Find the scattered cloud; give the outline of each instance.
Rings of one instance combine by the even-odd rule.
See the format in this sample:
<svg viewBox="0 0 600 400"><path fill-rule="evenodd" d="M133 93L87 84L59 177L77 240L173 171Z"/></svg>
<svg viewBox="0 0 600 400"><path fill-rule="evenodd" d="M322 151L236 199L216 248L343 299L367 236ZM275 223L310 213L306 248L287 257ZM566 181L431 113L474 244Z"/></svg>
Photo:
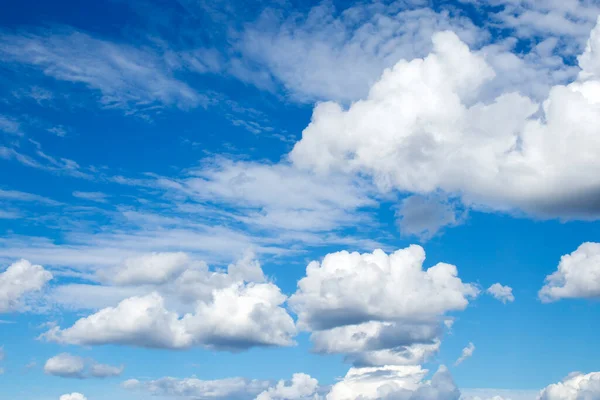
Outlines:
<svg viewBox="0 0 600 400"><path fill-rule="evenodd" d="M470 342L462 351L461 356L456 360L455 365L456 366L460 365L461 363L472 356L475 350L475 348L474 344Z"/></svg>
<svg viewBox="0 0 600 400"><path fill-rule="evenodd" d="M499 283L495 283L488 288L486 292L491 295L495 298L503 303L512 302L516 299L515 298L512 292L512 288L508 286L504 286Z"/></svg>
<svg viewBox="0 0 600 400"><path fill-rule="evenodd" d="M539 292L540 299L545 302L550 302L559 300L565 298L596 298L600 297L600 258L600 243L584 243L576 250L570 254L562 256L557 271L546 277L546 283Z"/></svg>
<svg viewBox="0 0 600 400"><path fill-rule="evenodd" d="M7 269L0 273L0 313L5 312L22 310L27 308L27 298L30 294L41 291L52 278L52 274L39 265L33 265L28 261L22 259L10 265Z"/></svg>
<svg viewBox="0 0 600 400"><path fill-rule="evenodd" d="M96 202L105 203L108 201L108 195L104 193L100 192L89 192L75 191L71 194L77 198Z"/></svg>
<svg viewBox="0 0 600 400"><path fill-rule="evenodd" d="M0 53L6 61L38 69L44 74L57 80L83 85L99 93L99 103L106 108L118 108L129 114L149 112L159 107L172 106L184 109L206 104L206 98L175 77L164 59L154 49L147 47L137 47L96 38L84 33L65 28L61 30L32 32L4 33L0 36Z"/></svg>
<svg viewBox="0 0 600 400"><path fill-rule="evenodd" d="M59 399L60 400L87 400L87 399L84 395L80 393L74 392L75 393L61 395Z"/></svg>
<svg viewBox="0 0 600 400"><path fill-rule="evenodd" d="M93 360L71 355L68 353L62 353L47 360L44 366L44 372L49 375L57 376L65 378L74 378L78 379L115 377L120 376L124 369L123 365L119 367L104 364L100 364Z"/></svg>

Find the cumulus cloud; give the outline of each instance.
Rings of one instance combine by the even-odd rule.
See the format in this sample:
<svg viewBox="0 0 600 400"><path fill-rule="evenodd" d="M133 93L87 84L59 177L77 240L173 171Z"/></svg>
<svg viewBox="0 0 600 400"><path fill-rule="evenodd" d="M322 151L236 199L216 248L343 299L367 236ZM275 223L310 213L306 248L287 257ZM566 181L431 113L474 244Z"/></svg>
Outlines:
<svg viewBox="0 0 600 400"><path fill-rule="evenodd" d="M423 361L438 350L443 316L446 312L462 310L468 305L469 299L478 295L478 288L462 282L454 265L440 263L424 271L425 251L419 246L414 245L388 255L380 250L365 254L342 252L328 254L321 262L313 261L307 266L306 276L298 282L298 289L291 297L289 303L298 317L298 327L310 331L315 350L319 352L346 354L348 360L358 365L396 365L417 364Z"/></svg>
<svg viewBox="0 0 600 400"><path fill-rule="evenodd" d="M503 303L512 302L516 299L515 298L512 292L512 288L508 286L504 286L499 283L495 283L488 288L486 292L495 298Z"/></svg>
<svg viewBox="0 0 600 400"><path fill-rule="evenodd" d="M87 400L87 399L84 395L80 393L74 392L75 393L61 395L59 399L60 400Z"/></svg>
<svg viewBox="0 0 600 400"><path fill-rule="evenodd" d="M87 360L81 357L72 355L68 353L62 353L47 360L44 366L44 371L46 374L68 378L86 379L87 378L103 378L120 376L124 369L123 365L119 367L104 364L100 364L93 360L89 359Z"/></svg>
<svg viewBox="0 0 600 400"><path fill-rule="evenodd" d="M264 391L257 396L255 400L299 400L320 399L320 396L316 393L319 386L318 381L307 374L302 373L298 373L293 375L290 382L280 381L274 386Z"/></svg>
<svg viewBox="0 0 600 400"><path fill-rule="evenodd" d="M580 72L576 80L567 85L554 85L542 105L519 93L504 93L488 103L479 103L477 94L497 74L482 55L473 52L453 32L441 32L433 35L433 52L423 59L403 60L384 72L379 81L372 86L367 97L344 109L339 103L323 102L315 107L311 122L290 154L290 158L297 166L323 172L335 170L370 175L382 191L396 190L424 195L440 192L459 196L465 204L485 210L510 211L518 210L541 218L596 219L600 213L596 199L600 189L600 178L594 173L600 166L595 155L598 151L597 128L600 124L598 88L600 83L597 67L597 44L600 39L600 25L593 30L586 50L579 59Z"/></svg>
<svg viewBox="0 0 600 400"><path fill-rule="evenodd" d="M156 396L181 397L185 398L235 400L251 400L260 393L268 389L269 385L269 381L254 380L250 380L242 378L231 378L216 380L202 380L195 378L178 379L170 377L167 377L154 380L144 381L132 379L123 382L122 387L129 390L135 390L147 392Z"/></svg>
<svg viewBox="0 0 600 400"><path fill-rule="evenodd" d="M600 297L600 243L588 243L581 244L575 251L570 254L562 256L557 271L546 277L546 283L539 292L539 296L542 301L549 302L559 300L563 298L595 298Z"/></svg>
<svg viewBox="0 0 600 400"><path fill-rule="evenodd" d="M17 310L25 306L23 300L30 294L42 290L45 286L52 278L52 274L39 265L34 265L26 260L19 260L8 267L5 271L0 273L0 313Z"/></svg>
<svg viewBox="0 0 600 400"><path fill-rule="evenodd" d="M419 366L386 366L373 368L352 368L342 380L334 385L327 396L327 400L384 399L393 400L458 400L461 395L446 367L441 366L430 381L423 380L428 371L423 369Z"/></svg>
<svg viewBox="0 0 600 400"><path fill-rule="evenodd" d="M61 343L84 345L118 344L143 347L180 349L196 346L237 351L254 346L288 346L294 344L293 338L296 333L295 323L283 306L287 298L275 284L266 280L260 265L250 255L229 266L227 272L213 272L203 263L192 262L182 253L155 254L127 261L121 271L114 273L113 278L119 283L165 283L157 286L150 285L151 293L125 298L113 307L106 307L93 314L78 320L73 326L63 329L57 326L42 335L45 339ZM192 312L177 312L187 307L176 307L183 302L191 303Z"/></svg>
<svg viewBox="0 0 600 400"><path fill-rule="evenodd" d="M460 365L461 363L472 356L475 350L475 346L471 341L462 351L461 356L456 360L455 365L456 366Z"/></svg>
<svg viewBox="0 0 600 400"><path fill-rule="evenodd" d="M561 382L549 385L540 392L538 400L590 400L600 398L600 372L593 372L588 374L576 373L571 374Z"/></svg>

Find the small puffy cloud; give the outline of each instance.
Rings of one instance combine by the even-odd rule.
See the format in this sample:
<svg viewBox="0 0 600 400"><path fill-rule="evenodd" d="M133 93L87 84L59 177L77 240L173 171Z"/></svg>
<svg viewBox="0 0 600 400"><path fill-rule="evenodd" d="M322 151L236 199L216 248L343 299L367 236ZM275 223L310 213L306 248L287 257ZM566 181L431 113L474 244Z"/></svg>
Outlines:
<svg viewBox="0 0 600 400"><path fill-rule="evenodd" d="M320 398L317 393L319 385L317 380L306 374L302 373L298 373L293 375L290 382L280 381L274 386L264 391L257 396L255 400L303 400L316 399Z"/></svg>
<svg viewBox="0 0 600 400"><path fill-rule="evenodd" d="M456 366L460 364L468 358L470 358L473 354L475 350L475 346L471 341L462 351L461 356L456 360L455 364Z"/></svg>
<svg viewBox="0 0 600 400"><path fill-rule="evenodd" d="M39 265L34 265L26 260L19 260L8 267L5 271L0 273L0 313L17 310L23 306L23 299L29 294L42 290L47 283L52 279L52 274Z"/></svg>
<svg viewBox="0 0 600 400"><path fill-rule="evenodd" d="M103 378L120 376L124 369L122 366L118 367L104 364L100 364L93 360L87 360L81 357L72 355L67 353L62 353L47 360L44 366L44 371L46 374L68 378L86 379L87 378Z"/></svg>
<svg viewBox="0 0 600 400"><path fill-rule="evenodd" d="M84 395L80 393L74 392L75 393L61 395L59 399L60 400L87 400L87 399Z"/></svg>
<svg viewBox="0 0 600 400"><path fill-rule="evenodd" d="M593 372L588 374L576 373L571 374L561 382L549 385L541 391L538 397L538 400L591 400L600 398L600 372Z"/></svg>
<svg viewBox="0 0 600 400"><path fill-rule="evenodd" d="M261 393L269 388L269 382L258 380L250 380L242 378L231 378L215 380L202 380L195 378L190 378L180 379L169 377L165 377L156 380L142 381L133 379L123 382L122 387L126 389L147 392L151 395L158 396L189 398L202 399L208 398L218 400L251 400Z"/></svg>
<svg viewBox="0 0 600 400"><path fill-rule="evenodd" d="M342 380L334 385L325 399L330 400L353 400L357 399L368 400L382 399L393 400L459 400L460 393L446 367L441 366L430 381L423 381L428 371L418 366L386 366L373 368L352 368Z"/></svg>
<svg viewBox="0 0 600 400"><path fill-rule="evenodd" d="M565 298L596 298L600 297L600 243L588 243L581 244L575 251L570 254L562 256L557 271L546 277L546 283L539 292L539 296L542 301L549 302L559 300Z"/></svg>
<svg viewBox="0 0 600 400"><path fill-rule="evenodd" d="M512 302L515 300L514 296L512 292L512 288L508 286L504 286L499 283L495 283L488 288L486 292L495 298L503 303Z"/></svg>

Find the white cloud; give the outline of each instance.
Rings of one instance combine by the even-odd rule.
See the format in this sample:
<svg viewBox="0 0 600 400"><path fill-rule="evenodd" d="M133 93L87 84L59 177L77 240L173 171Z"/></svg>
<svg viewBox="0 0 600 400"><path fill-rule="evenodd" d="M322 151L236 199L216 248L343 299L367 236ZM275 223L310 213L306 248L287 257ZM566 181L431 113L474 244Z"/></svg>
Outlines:
<svg viewBox="0 0 600 400"><path fill-rule="evenodd" d="M186 109L201 104L206 100L183 82L176 79L164 59L154 50L147 47L137 48L123 44L119 44L95 38L80 32L64 30L54 32L26 33L18 35L4 34L0 36L0 52L6 62L15 62L37 67L46 75L58 80L81 84L100 93L99 101L105 108L122 108L128 113L149 111L161 106L175 106Z"/></svg>
<svg viewBox="0 0 600 400"><path fill-rule="evenodd" d="M588 374L576 373L571 374L561 382L549 385L540 392L538 400L591 400L600 398L600 372L593 372Z"/></svg>
<svg viewBox="0 0 600 400"><path fill-rule="evenodd" d="M298 316L298 327L310 331L315 351L323 353L340 353L356 365L408 365L422 363L439 349L443 315L447 312L462 310L468 305L469 299L477 296L478 290L475 286L463 283L457 275L457 269L453 265L441 263L423 271L424 251L420 246L414 245L389 255L380 250L365 254L342 252L328 254L321 263L314 261L307 266L306 276L299 281L296 293L290 297L289 303Z"/></svg>
<svg viewBox="0 0 600 400"><path fill-rule="evenodd" d="M85 365L83 358L77 356L73 356L67 353L62 353L47 360L44 366L44 371L46 374L70 378L83 378L83 376Z"/></svg>
<svg viewBox="0 0 600 400"><path fill-rule="evenodd" d="M124 370L124 366L114 366L105 364L94 363L93 362L89 368L89 372L90 376L97 378L103 378L120 376Z"/></svg>
<svg viewBox="0 0 600 400"><path fill-rule="evenodd" d="M499 283L495 283L488 288L486 292L491 295L498 300L504 303L513 302L515 298L512 292L512 288L508 286L504 286Z"/></svg>
<svg viewBox="0 0 600 400"><path fill-rule="evenodd" d="M473 354L475 350L475 346L471 341L462 351L461 356L456 360L455 365L456 366L460 365L460 364L468 358L472 357Z"/></svg>
<svg viewBox="0 0 600 400"><path fill-rule="evenodd" d="M120 367L97 363L96 361L89 359L87 360L81 357L72 355L68 353L62 353L47 360L44 366L44 371L46 374L68 378L86 379L87 378L104 378L120 376L125 367L119 366Z"/></svg>
<svg viewBox="0 0 600 400"><path fill-rule="evenodd" d="M104 193L100 192L90 192L74 191L72 194L74 197L87 200L103 203L106 203L108 195Z"/></svg>
<svg viewBox="0 0 600 400"><path fill-rule="evenodd" d="M319 385L317 380L306 374L302 373L298 373L293 375L290 382L280 381L274 386L269 388L261 393L256 398L256 400L308 400L312 399L316 400L321 398L317 393Z"/></svg>
<svg viewBox="0 0 600 400"><path fill-rule="evenodd" d="M468 304L468 299L477 295L478 291L473 285L463 283L457 275L457 269L453 265L440 263L426 270L422 269L426 254L421 246L413 245L388 255L380 250L365 254L342 252L327 254L321 263L314 261L307 266L306 276L298 282L298 290L290 299L290 304L299 317L299 324L305 329L325 329L375 320L408 319L422 320L428 317L436 317L448 311L464 309Z"/></svg>
<svg viewBox="0 0 600 400"><path fill-rule="evenodd" d="M268 8L256 22L247 25L233 47L243 55L242 63L258 66L258 70L263 74L267 71L267 75L258 81L264 86L272 85L273 81L280 82L294 100L310 102L317 100L331 100L350 102L366 95L370 86L385 68L392 66L399 59L423 56L431 47L429 39L434 32L451 28L468 42L473 43L486 37L486 33L478 29L469 19L443 12L436 12L428 8L408 7L402 11L396 3L388 5L378 2L359 4L343 10L336 10L330 2L325 2L309 10L306 15L294 14L282 18L283 13ZM256 79L257 72L247 67L229 72L243 80L251 81Z"/></svg>
<svg viewBox="0 0 600 400"><path fill-rule="evenodd" d="M505 93L486 104L477 102L477 95L488 81L495 76L495 72L482 56L473 52L450 31L433 35L434 51L426 58L399 62L392 68L385 71L379 81L372 86L367 99L353 103L346 111L340 104L332 102L319 103L314 109L311 124L304 130L302 139L295 146L290 156L295 165L322 172L334 170L370 175L382 191L396 190L424 195L440 191L461 197L466 204L486 210L512 211L517 209L538 217L555 218L596 219L600 213L596 200L600 187L600 177L594 173L600 166L596 153L600 150L596 126L600 125L598 88L600 84L600 76L596 75L596 42L600 41L600 24L592 33L589 46L580 59L581 72L576 80L567 86L559 85L552 87L547 99L541 105L527 97L514 93Z"/></svg>
<svg viewBox="0 0 600 400"><path fill-rule="evenodd" d="M600 243L583 243L575 251L570 254L562 256L557 271L546 277L546 283L539 292L540 299L547 302L559 300L563 298L595 298L600 297Z"/></svg>
<svg viewBox="0 0 600 400"><path fill-rule="evenodd" d="M254 380L250 380L242 378L231 378L216 380L202 380L195 378L178 379L170 377L160 378L161 379L147 381L131 380L125 381L122 385L125 389L146 391L152 395L161 396L191 398L205 399L240 400L250 400L260 393L267 389L269 385L268 381Z"/></svg>
<svg viewBox="0 0 600 400"><path fill-rule="evenodd" d="M121 264L111 268L104 269L99 271L100 277L118 285L131 285L154 284L165 283L181 273L186 268L190 262L189 256L185 253L181 252L175 253L153 253L135 257L128 258Z"/></svg>
<svg viewBox="0 0 600 400"><path fill-rule="evenodd" d="M87 400L87 399L84 395L80 393L74 392L75 393L61 395L59 399L60 400Z"/></svg>
<svg viewBox="0 0 600 400"><path fill-rule="evenodd" d="M458 400L460 393L454 383L448 370L442 365L430 381L423 381L428 371L423 369L419 366L388 366L375 368L352 368L342 380L334 385L327 396L327 400L350 400L361 399L366 400L377 399L400 400Z"/></svg>
<svg viewBox="0 0 600 400"><path fill-rule="evenodd" d="M26 307L26 301L27 296L33 293L38 292L44 288L48 281L52 280L52 274L39 265L34 265L26 260L19 260L8 267L5 271L0 273L0 312L14 311Z"/></svg>
<svg viewBox="0 0 600 400"><path fill-rule="evenodd" d="M10 134L17 135L22 135L22 133L19 121L13 118L0 114L0 131Z"/></svg>
<svg viewBox="0 0 600 400"><path fill-rule="evenodd" d="M271 164L237 161L219 158L208 161L200 168L190 170L188 177L179 181L176 187L192 199L203 202L210 201L234 206L240 211L237 219L251 226L266 229L282 229L294 231L325 231L360 222L360 215L356 212L361 208L377 205L369 196L371 188L363 183L343 176L332 176L324 177L305 171L301 171L286 163Z"/></svg>
<svg viewBox="0 0 600 400"><path fill-rule="evenodd" d="M296 330L293 320L282 306L287 298L274 283L245 283L241 281L223 287L214 287L206 298L199 297L193 313L179 314L166 308L165 298L156 292L143 296L131 297L121 301L116 307L108 307L77 321L72 327L64 329L54 327L42 336L48 340L64 343L83 345L117 344L156 348L172 348L177 349L198 346L235 351L243 350L255 346L292 346Z"/></svg>

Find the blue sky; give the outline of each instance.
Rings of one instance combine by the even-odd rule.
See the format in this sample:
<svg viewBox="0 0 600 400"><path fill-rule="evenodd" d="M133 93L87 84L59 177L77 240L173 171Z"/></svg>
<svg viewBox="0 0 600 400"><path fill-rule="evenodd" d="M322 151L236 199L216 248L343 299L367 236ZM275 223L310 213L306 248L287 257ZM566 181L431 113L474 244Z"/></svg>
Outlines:
<svg viewBox="0 0 600 400"><path fill-rule="evenodd" d="M600 348L597 341L600 288L599 171L600 131L600 1L489 0L365 2L136 0L34 2L26 0L2 4L0 35L0 399L54 400L137 399L316 399L563 400L600 398Z"/></svg>

